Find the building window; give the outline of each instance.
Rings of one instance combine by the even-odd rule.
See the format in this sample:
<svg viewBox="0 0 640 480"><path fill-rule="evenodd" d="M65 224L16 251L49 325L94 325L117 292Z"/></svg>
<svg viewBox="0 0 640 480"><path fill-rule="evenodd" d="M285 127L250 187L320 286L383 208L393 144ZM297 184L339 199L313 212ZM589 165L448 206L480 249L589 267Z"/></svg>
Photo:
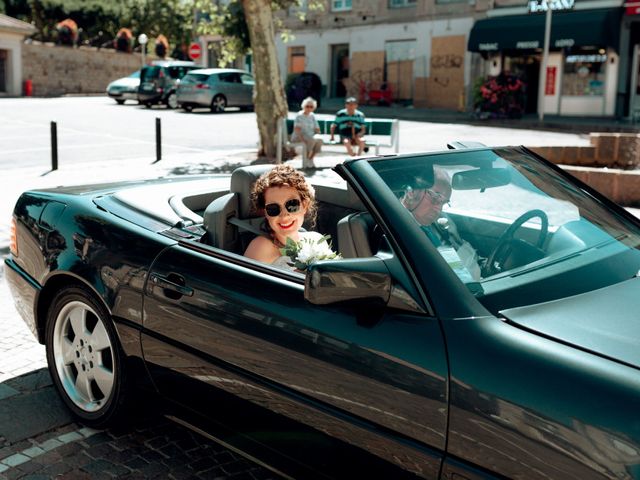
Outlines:
<svg viewBox="0 0 640 480"><path fill-rule="evenodd" d="M475 0L436 0L436 4L440 5L444 4L463 3L467 3L472 5L475 4Z"/></svg>
<svg viewBox="0 0 640 480"><path fill-rule="evenodd" d="M298 46L294 47L288 47L288 73L300 73L305 71L305 46Z"/></svg>
<svg viewBox="0 0 640 480"><path fill-rule="evenodd" d="M343 11L348 11L352 10L352 0L332 0L331 3L331 10L332 12Z"/></svg>
<svg viewBox="0 0 640 480"><path fill-rule="evenodd" d="M605 49L593 50L582 50L570 53L566 55L564 63L563 85L562 94L569 96L601 96L604 94L605 76L607 57Z"/></svg>
<svg viewBox="0 0 640 480"><path fill-rule="evenodd" d="M415 6L416 4L416 0L389 0L389 8L402 8L406 7Z"/></svg>

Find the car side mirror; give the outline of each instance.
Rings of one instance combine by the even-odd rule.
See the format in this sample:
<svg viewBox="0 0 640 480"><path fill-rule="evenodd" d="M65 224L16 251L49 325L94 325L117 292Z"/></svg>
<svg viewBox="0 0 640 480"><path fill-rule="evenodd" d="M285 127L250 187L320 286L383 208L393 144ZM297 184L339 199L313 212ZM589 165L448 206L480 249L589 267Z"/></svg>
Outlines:
<svg viewBox="0 0 640 480"><path fill-rule="evenodd" d="M406 311L424 313L424 311L401 286L395 285L384 261L376 256L367 258L347 259L317 262L308 267L305 279L305 299L313 304L323 305L349 301L365 301Z"/></svg>

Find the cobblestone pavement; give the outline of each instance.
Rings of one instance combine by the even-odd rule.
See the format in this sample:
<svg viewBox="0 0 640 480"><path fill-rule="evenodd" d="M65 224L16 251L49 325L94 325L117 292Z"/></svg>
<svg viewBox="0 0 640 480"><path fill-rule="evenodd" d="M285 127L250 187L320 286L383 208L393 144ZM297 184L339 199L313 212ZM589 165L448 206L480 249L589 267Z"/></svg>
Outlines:
<svg viewBox="0 0 640 480"><path fill-rule="evenodd" d="M122 478L127 479L220 479L259 480L277 478L270 471L255 464L216 443L172 422L156 412L151 412L132 426L117 429L97 430L86 428L74 422L55 392L47 369L44 346L39 345L14 308L4 275L4 265L0 264L0 323L3 333L0 339L0 480L22 479L39 480L56 478L73 480Z"/></svg>

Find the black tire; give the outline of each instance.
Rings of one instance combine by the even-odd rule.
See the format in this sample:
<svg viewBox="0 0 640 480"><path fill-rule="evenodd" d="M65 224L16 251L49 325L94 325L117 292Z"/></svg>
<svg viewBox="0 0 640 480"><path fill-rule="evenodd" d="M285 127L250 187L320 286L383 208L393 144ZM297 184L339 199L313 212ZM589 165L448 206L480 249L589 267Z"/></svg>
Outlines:
<svg viewBox="0 0 640 480"><path fill-rule="evenodd" d="M146 108L151 108L152 106L153 105L149 102L145 102L145 104L144 104Z"/></svg>
<svg viewBox="0 0 640 480"><path fill-rule="evenodd" d="M115 100L118 105L123 105L125 102L125 100L121 99L117 99Z"/></svg>
<svg viewBox="0 0 640 480"><path fill-rule="evenodd" d="M110 316L104 306L94 298L93 293L85 287L75 286L62 289L53 299L47 314L46 337L46 352L49 369L54 385L65 404L76 417L84 424L95 427L114 425L126 417L128 392L125 358Z"/></svg>
<svg viewBox="0 0 640 480"><path fill-rule="evenodd" d="M214 113L222 113L224 112L227 105L227 100L224 96L219 94L214 97L211 104L211 111Z"/></svg>
<svg viewBox="0 0 640 480"><path fill-rule="evenodd" d="M183 105L182 108L187 112L191 112L193 109L193 107L189 105Z"/></svg>

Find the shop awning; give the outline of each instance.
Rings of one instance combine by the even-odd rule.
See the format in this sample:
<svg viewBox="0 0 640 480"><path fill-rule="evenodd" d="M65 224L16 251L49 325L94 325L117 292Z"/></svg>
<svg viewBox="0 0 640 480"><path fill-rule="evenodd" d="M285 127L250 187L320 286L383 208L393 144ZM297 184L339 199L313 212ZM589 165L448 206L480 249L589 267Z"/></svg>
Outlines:
<svg viewBox="0 0 640 480"><path fill-rule="evenodd" d="M623 10L619 8L584 10L564 12L554 12L552 17L550 49L585 46L610 47L618 50L621 21ZM544 44L545 13L524 15L495 17L477 21L471 31L468 43L468 51L482 52L511 50L523 50L543 48Z"/></svg>

